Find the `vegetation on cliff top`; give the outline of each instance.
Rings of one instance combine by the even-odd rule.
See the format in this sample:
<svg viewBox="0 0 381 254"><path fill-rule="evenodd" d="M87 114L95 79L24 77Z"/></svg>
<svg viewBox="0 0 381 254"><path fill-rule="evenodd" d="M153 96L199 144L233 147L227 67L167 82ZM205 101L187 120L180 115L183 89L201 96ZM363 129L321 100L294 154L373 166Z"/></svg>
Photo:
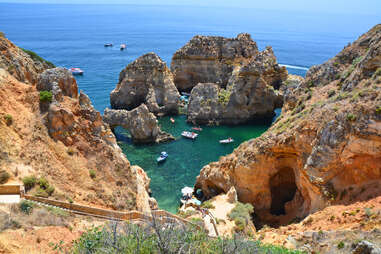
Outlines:
<svg viewBox="0 0 381 254"><path fill-rule="evenodd" d="M34 52L33 51L22 48L19 49L21 49L31 57L34 62L38 62L47 64L49 68L55 68L55 65L52 63L44 59Z"/></svg>
<svg viewBox="0 0 381 254"><path fill-rule="evenodd" d="M98 227L93 228L84 233L73 245L73 253L152 253L248 253L254 253L283 254L302 253L298 251L293 251L280 247L269 245L264 245L257 241L248 240L236 235L232 238L209 238L205 231L200 231L195 228L182 226L174 223L161 224L154 220L151 225L142 226L126 223L120 224L116 223L112 223L102 228Z"/></svg>

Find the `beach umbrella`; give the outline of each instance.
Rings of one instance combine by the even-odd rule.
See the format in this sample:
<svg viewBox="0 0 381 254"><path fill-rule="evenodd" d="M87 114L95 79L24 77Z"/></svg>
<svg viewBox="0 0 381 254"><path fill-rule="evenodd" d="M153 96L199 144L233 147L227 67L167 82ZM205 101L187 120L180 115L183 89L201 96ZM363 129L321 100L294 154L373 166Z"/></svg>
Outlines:
<svg viewBox="0 0 381 254"><path fill-rule="evenodd" d="M193 188L189 187L183 187L181 191L183 195L192 195L192 194L194 190Z"/></svg>

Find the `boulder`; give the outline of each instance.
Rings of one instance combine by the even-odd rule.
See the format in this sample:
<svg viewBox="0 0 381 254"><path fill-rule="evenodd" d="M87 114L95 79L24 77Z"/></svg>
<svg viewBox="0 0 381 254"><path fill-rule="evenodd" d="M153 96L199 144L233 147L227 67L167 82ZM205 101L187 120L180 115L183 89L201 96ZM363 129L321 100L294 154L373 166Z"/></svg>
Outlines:
<svg viewBox="0 0 381 254"><path fill-rule="evenodd" d="M259 53L249 61L241 66L235 67L225 89L216 84L211 83L203 84L199 84L192 90L188 107L188 121L197 124L211 124L215 123L222 124L239 124L258 119L271 119L274 115L274 109L282 105L282 98L274 88L279 88L283 81L287 80L287 72L285 68L278 65L272 50L269 46L265 51Z"/></svg>
<svg viewBox="0 0 381 254"><path fill-rule="evenodd" d="M360 242L359 242L356 247L352 252L352 254L381 254L381 248L376 246L376 245L364 240Z"/></svg>
<svg viewBox="0 0 381 254"><path fill-rule="evenodd" d="M235 66L248 59L256 55L258 51L256 43L252 40L250 35L243 33L234 38L227 38L215 36L202 36L198 35L194 37L184 46L175 53L172 59L171 66L171 70L174 76L175 84L179 91L184 91L188 92L199 83L216 83L225 88L232 72Z"/></svg>
<svg viewBox="0 0 381 254"><path fill-rule="evenodd" d="M117 126L121 126L127 130L128 130L131 136L134 143L145 143L164 142L175 138L161 131L158 125L157 120L154 114L150 112L145 104L141 104L140 106L130 111L124 110L115 110L106 108L104 112L103 120L110 125L111 129Z"/></svg>
<svg viewBox="0 0 381 254"><path fill-rule="evenodd" d="M178 114L179 99L180 95L175 86L173 80L173 76L164 62L154 53L149 53L140 57L130 64L120 73L119 82L116 88L111 92L110 97L111 107L114 109L120 109L131 110L139 106L144 103L148 107L149 111L155 114Z"/></svg>
<svg viewBox="0 0 381 254"><path fill-rule="evenodd" d="M46 90L47 91L51 91L53 94L55 99L59 101L62 100L62 95L67 96L73 98L78 98L78 89L77 84L75 79L70 71L64 68L59 67L57 68L49 69L40 74L38 79L37 88L40 91Z"/></svg>

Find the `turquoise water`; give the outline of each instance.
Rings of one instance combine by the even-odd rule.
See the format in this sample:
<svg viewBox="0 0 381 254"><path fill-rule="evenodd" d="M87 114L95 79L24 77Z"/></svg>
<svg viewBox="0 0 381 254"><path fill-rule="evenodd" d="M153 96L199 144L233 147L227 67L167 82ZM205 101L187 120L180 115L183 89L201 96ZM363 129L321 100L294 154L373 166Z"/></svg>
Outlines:
<svg viewBox="0 0 381 254"><path fill-rule="evenodd" d="M151 188L153 196L158 202L160 208L173 212L177 211L181 194L180 189L186 186L193 186L197 175L202 167L210 162L218 160L220 156L226 155L230 153L240 144L245 141L259 136L266 131L271 123L261 123L237 126L219 126L213 127L203 126L199 136L195 141L180 137L183 130L190 130L192 126L186 123L186 117L182 115L175 117L175 124L170 123L169 117L164 117L159 119L159 123L162 129L170 133L177 139L173 142L155 145L133 145L126 132L122 128L118 128L116 131L119 144L127 156L131 163L141 166L147 173L151 179ZM159 164L155 161L161 151L165 151L170 155L164 163ZM219 141L228 137L232 137L235 142L228 144L220 144ZM276 110L278 116L281 110Z"/></svg>

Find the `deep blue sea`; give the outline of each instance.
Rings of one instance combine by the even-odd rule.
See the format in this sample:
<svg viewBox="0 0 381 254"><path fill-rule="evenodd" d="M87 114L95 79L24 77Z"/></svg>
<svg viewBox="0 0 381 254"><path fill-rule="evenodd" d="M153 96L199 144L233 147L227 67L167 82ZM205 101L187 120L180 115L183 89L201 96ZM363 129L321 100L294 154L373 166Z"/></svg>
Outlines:
<svg viewBox="0 0 381 254"><path fill-rule="evenodd" d="M79 88L89 95L96 109L103 112L104 108L109 107L109 94L117 83L120 71L129 63L144 53L155 51L169 66L172 54L196 34L233 37L242 32L249 32L262 50L267 44L273 47L279 63L289 66L289 73L304 75L310 66L322 63L335 55L346 45L381 21L380 16L345 14L324 14L320 13L288 12L242 8L199 7L182 6L112 5L60 5L38 4L0 4L0 28L10 40L21 47L32 50L58 66L83 68L85 75L77 78ZM198 145L179 140L169 144L145 146L134 146L125 137L122 130L118 135L122 147L130 161L143 167L152 179L151 184L154 197L158 200L161 207L175 212L181 187L193 184L202 166L230 152L243 141L259 135L269 127L262 124L246 126L206 128L204 136L197 140ZM181 129L188 128L183 117L176 118L179 128L170 125L167 118L160 119L160 125L177 137ZM164 149L171 152L167 164L158 167L154 161L158 153ZM236 140L235 144L221 147L216 140L232 135ZM127 51L120 51L118 45L122 43L127 43ZM118 46L104 49L103 44L110 42Z"/></svg>

